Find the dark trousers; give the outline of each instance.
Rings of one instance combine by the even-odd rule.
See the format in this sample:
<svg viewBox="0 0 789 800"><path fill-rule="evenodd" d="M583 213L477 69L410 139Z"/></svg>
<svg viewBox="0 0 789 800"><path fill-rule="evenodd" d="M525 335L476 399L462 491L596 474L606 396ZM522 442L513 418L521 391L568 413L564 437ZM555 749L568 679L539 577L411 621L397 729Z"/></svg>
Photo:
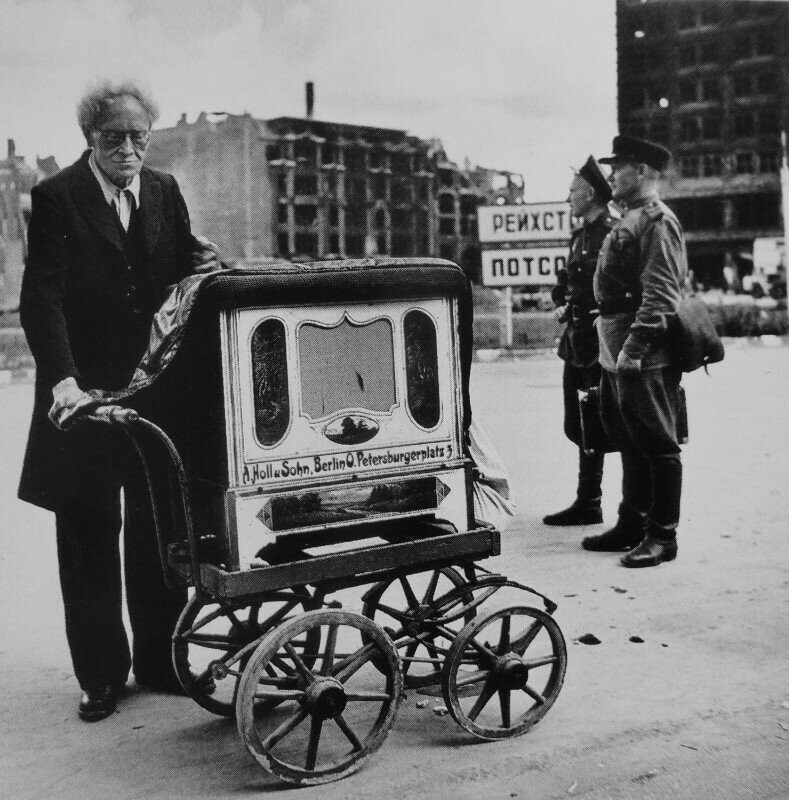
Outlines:
<svg viewBox="0 0 789 800"><path fill-rule="evenodd" d="M601 414L606 433L621 449L623 472L622 502L628 509L646 517L648 533L658 538L673 538L679 521L682 479L682 469L677 432L681 372L670 367L631 374L618 374L603 369L600 388Z"/></svg>
<svg viewBox="0 0 789 800"><path fill-rule="evenodd" d="M579 447L579 462L577 496L578 500L585 503L599 503L602 494L601 487L603 475L604 453L587 454L583 452L578 391L599 385L601 369L596 363L589 367L578 367L565 360L563 374L564 422L564 431L568 439Z"/></svg>
<svg viewBox="0 0 789 800"><path fill-rule="evenodd" d="M68 643L77 680L83 689L126 682L130 666L140 681L153 682L171 677L171 635L187 598L186 590L170 591L164 583L143 476L128 470L124 482L124 573L127 603L133 638L131 654L122 616L122 594L120 540L121 523L120 482L109 478L93 488L90 501L56 513L57 547Z"/></svg>

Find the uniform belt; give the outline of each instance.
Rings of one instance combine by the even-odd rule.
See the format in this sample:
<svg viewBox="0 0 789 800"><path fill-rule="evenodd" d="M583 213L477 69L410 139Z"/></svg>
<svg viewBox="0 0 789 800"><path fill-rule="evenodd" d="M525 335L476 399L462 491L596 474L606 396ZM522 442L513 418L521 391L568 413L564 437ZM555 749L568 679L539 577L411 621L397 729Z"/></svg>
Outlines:
<svg viewBox="0 0 789 800"><path fill-rule="evenodd" d="M617 314L626 313L632 313L637 311L641 303L641 297L633 297L629 298L620 298L608 301L601 301L599 304L600 313L602 317L612 316Z"/></svg>
<svg viewBox="0 0 789 800"><path fill-rule="evenodd" d="M586 319L597 311L597 306L585 305L570 303L569 306L569 313L572 318L577 321Z"/></svg>

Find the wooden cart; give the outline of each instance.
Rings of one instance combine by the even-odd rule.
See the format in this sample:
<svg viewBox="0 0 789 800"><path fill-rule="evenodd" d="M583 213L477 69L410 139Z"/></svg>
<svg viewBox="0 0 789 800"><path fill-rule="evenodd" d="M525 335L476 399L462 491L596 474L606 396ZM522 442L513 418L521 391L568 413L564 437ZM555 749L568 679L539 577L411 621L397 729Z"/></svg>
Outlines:
<svg viewBox="0 0 789 800"><path fill-rule="evenodd" d="M468 381L471 358L471 308L468 284L458 266L442 260L378 259L267 266L219 273L203 281L174 356L153 380L121 406L101 408L91 419L119 426L137 450L148 478L162 566L168 581L186 583L194 590L173 635L173 664L185 691L207 711L237 719L239 733L254 759L279 778L297 784L325 783L351 774L384 742L406 688L442 695L447 711L469 734L484 740L523 734L548 711L561 689L566 667L566 643L552 615L556 605L533 589L482 569L477 562L500 552L500 532L473 519L474 467L467 455ZM490 599L504 588L521 590L541 607L524 603L488 611ZM369 585L358 612L344 609L331 597L342 589Z"/></svg>

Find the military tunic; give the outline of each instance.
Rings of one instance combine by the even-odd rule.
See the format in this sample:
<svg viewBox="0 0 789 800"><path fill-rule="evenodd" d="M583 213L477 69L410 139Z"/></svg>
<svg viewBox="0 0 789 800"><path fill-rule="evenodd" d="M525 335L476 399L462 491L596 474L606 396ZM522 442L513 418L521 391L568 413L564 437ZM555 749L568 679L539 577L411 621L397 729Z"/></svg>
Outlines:
<svg viewBox="0 0 789 800"><path fill-rule="evenodd" d="M633 359L641 360L641 369L663 368L671 363L666 345L666 334L669 321L675 313L688 272L687 257L681 225L671 209L662 202L655 193L631 205L621 219L617 221L602 245L594 278L594 295L600 307L600 363L604 369L615 371L617 358L621 349Z"/></svg>
<svg viewBox="0 0 789 800"><path fill-rule="evenodd" d="M620 220L616 222L601 249L594 278L594 294L601 310L598 325L602 373L600 390L601 414L606 434L620 447L623 465L623 505L646 518L648 532L658 538L671 538L678 523L681 488L680 448L677 438L680 370L672 363L667 346L667 328L676 310L687 274L687 258L682 228L675 215L654 193L632 204ZM617 372L616 364L621 351L641 365L639 371Z"/></svg>
<svg viewBox="0 0 789 800"><path fill-rule="evenodd" d="M586 453L582 452L583 439L580 419L579 390L587 390L598 385L600 381L600 367L598 361L598 337L594 322L597 307L593 290L593 278L601 245L611 229L612 218L605 212L577 228L571 235L569 255L566 268L559 271L557 284L552 291L552 299L557 307L566 306L565 316L566 326L559 343L558 354L564 361L563 380L564 430L566 437L579 447L578 499L587 502L599 502L603 472L603 453Z"/></svg>
<svg viewBox="0 0 789 800"><path fill-rule="evenodd" d="M566 320L567 326L560 340L558 353L561 358L577 367L588 367L596 363L598 358L598 337L595 329L593 312L597 307L593 289L593 281L598 255L604 240L611 229L613 221L607 213L603 214L577 228L571 235L569 256L566 269L559 270L557 284L552 291L552 299L557 307L567 305Z"/></svg>

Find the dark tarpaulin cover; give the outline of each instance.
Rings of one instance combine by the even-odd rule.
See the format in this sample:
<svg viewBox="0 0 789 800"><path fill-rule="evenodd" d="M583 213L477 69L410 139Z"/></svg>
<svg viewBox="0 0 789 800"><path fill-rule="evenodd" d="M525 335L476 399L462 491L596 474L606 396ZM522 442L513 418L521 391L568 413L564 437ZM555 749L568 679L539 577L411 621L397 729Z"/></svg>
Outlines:
<svg viewBox="0 0 789 800"><path fill-rule="evenodd" d="M129 383L125 389L119 391L89 390L100 402L120 402L149 386L168 366L176 354L183 337L190 314L202 284L219 270L210 272L194 274L173 285L168 295L153 319L148 346Z"/></svg>

